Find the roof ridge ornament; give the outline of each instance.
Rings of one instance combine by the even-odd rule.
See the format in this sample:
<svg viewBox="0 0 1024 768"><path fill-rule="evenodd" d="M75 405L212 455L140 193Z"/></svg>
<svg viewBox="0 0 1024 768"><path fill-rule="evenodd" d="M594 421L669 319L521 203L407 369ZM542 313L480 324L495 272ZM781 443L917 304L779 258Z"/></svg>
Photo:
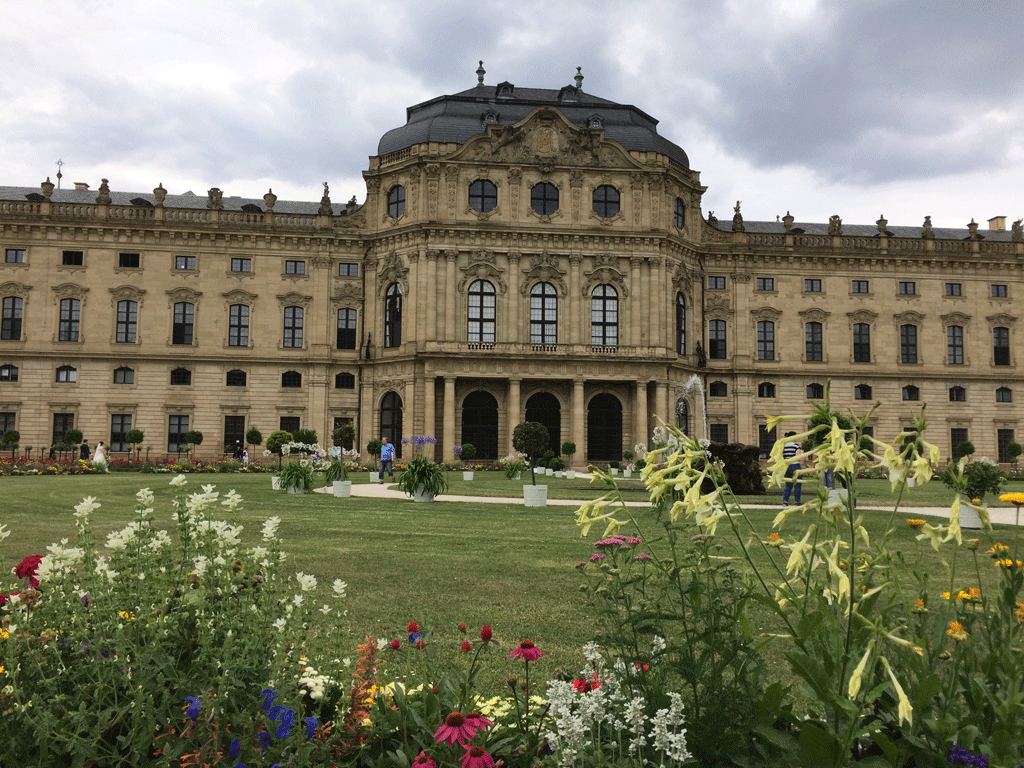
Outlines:
<svg viewBox="0 0 1024 768"><path fill-rule="evenodd" d="M581 66L576 66L577 73L574 78L576 85L576 89L582 93L582 83L584 79L581 70Z"/></svg>
<svg viewBox="0 0 1024 768"><path fill-rule="evenodd" d="M479 66L476 72L478 79L478 86L484 86L484 79L485 71L483 67L483 62L481 59L479 62Z"/></svg>

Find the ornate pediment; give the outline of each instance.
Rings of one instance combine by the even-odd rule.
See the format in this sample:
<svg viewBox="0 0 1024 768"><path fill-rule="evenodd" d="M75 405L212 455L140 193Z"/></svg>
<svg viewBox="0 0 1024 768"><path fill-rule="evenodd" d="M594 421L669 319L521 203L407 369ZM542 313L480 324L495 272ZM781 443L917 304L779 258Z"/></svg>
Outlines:
<svg viewBox="0 0 1024 768"><path fill-rule="evenodd" d="M762 307L750 311L753 322L764 321L778 322L781 317L782 312L771 307Z"/></svg>
<svg viewBox="0 0 1024 768"><path fill-rule="evenodd" d="M910 324L919 325L924 319L924 315L914 311L907 311L905 312L894 314L894 321L898 324Z"/></svg>
<svg viewBox="0 0 1024 768"><path fill-rule="evenodd" d="M23 283L13 282L6 282L0 286L0 293L7 295L14 295L25 296L32 288L32 286Z"/></svg>
<svg viewBox="0 0 1024 768"><path fill-rule="evenodd" d="M361 287L356 284L348 283L340 285L334 294L332 300L335 304L340 306L357 304L355 305L361 305L363 301L363 295Z"/></svg>
<svg viewBox="0 0 1024 768"><path fill-rule="evenodd" d="M719 318L731 316L733 312L729 304L728 298L723 295L709 295L706 301L706 314L711 318Z"/></svg>
<svg viewBox="0 0 1024 768"><path fill-rule="evenodd" d="M403 289L403 293L407 293L408 286L407 281L409 270L404 264L401 257L396 252L391 252L384 257L378 271L378 285L382 296L387 286L393 283L399 283Z"/></svg>
<svg viewBox="0 0 1024 768"><path fill-rule="evenodd" d="M672 284L676 291L686 295L690 293L694 282L692 270L684 264L680 263L676 267L672 280Z"/></svg>
<svg viewBox="0 0 1024 768"><path fill-rule="evenodd" d="M222 294L223 298L231 303L246 304L254 304L258 297L257 295L240 289L236 289L226 293Z"/></svg>
<svg viewBox="0 0 1024 768"><path fill-rule="evenodd" d="M604 284L609 284L614 285L621 298L628 298L629 292L624 277L617 269L607 265L603 265L592 271L585 272L587 279L582 289L582 296L589 297L596 286ZM600 255L597 260L600 261Z"/></svg>
<svg viewBox="0 0 1024 768"><path fill-rule="evenodd" d="M970 321L971 317L960 312L952 312L952 313L941 315L940 318L944 326L952 325L963 326L967 326Z"/></svg>
<svg viewBox="0 0 1024 768"><path fill-rule="evenodd" d="M281 308L289 306L299 306L308 308L312 301L312 297L303 295L296 292L291 292L277 296Z"/></svg>
<svg viewBox="0 0 1024 768"><path fill-rule="evenodd" d="M140 302L146 291L133 286L127 285L109 289L114 301L130 300Z"/></svg>
<svg viewBox="0 0 1024 768"><path fill-rule="evenodd" d="M61 285L53 287L53 291L57 299L70 298L76 298L82 300L89 289L72 283L66 283Z"/></svg>
<svg viewBox="0 0 1024 768"><path fill-rule="evenodd" d="M167 295L171 301L189 301L194 303L203 294L188 288L181 287L166 291Z"/></svg>
<svg viewBox="0 0 1024 768"><path fill-rule="evenodd" d="M817 322L824 323L830 315L830 312L817 308L809 308L798 313L804 322Z"/></svg>
<svg viewBox="0 0 1024 768"><path fill-rule="evenodd" d="M998 314L987 316L986 319L991 326L1003 326L1008 327L1015 323L1017 317L1004 313L998 313Z"/></svg>
<svg viewBox="0 0 1024 768"><path fill-rule="evenodd" d="M878 314L869 310L864 309L853 312L846 313L851 323L871 323L878 318Z"/></svg>
<svg viewBox="0 0 1024 768"><path fill-rule="evenodd" d="M452 158L456 159L508 163L529 163L550 166L560 165L619 168L636 168L640 167L619 144L605 139L603 129L582 128L569 122L561 112L549 107L540 107L515 125L487 125L485 133L469 140Z"/></svg>
<svg viewBox="0 0 1024 768"><path fill-rule="evenodd" d="M486 280L495 284L499 293L503 295L507 293L507 282L502 278L503 271L496 266L493 260L494 254L490 251L475 251L471 256L471 262L469 266L461 268L463 277L458 286L459 293L465 293L467 286L474 280ZM477 261L477 254L489 254L490 258L483 258Z"/></svg>
<svg viewBox="0 0 1024 768"><path fill-rule="evenodd" d="M530 257L530 266L524 269L525 277L520 286L520 293L524 296L528 295L530 286L537 282L550 282L558 288L559 295L564 296L568 293L564 278L565 272L559 269L557 265L557 258L545 251Z"/></svg>

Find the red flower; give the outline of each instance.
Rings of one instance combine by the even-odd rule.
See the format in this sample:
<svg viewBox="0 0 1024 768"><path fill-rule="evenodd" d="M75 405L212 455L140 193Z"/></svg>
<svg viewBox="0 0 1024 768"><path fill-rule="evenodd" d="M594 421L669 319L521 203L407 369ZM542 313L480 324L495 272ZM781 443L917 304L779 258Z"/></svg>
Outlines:
<svg viewBox="0 0 1024 768"><path fill-rule="evenodd" d="M392 650L399 650L401 647L401 642L399 639L395 639L390 642L390 646Z"/></svg>
<svg viewBox="0 0 1024 768"><path fill-rule="evenodd" d="M425 641L421 640L417 640L414 647L421 650L424 649L426 644Z"/></svg>
<svg viewBox="0 0 1024 768"><path fill-rule="evenodd" d="M462 633L466 633L467 629L467 625L464 623L459 623L459 628Z"/></svg>
<svg viewBox="0 0 1024 768"><path fill-rule="evenodd" d="M582 679L578 678L573 681L572 685L575 690L582 693L590 691L602 685L601 681L599 677L595 672L588 678Z"/></svg>
<svg viewBox="0 0 1024 768"><path fill-rule="evenodd" d="M407 633L415 633L420 631L420 626L414 621L409 623L407 627Z"/></svg>
<svg viewBox="0 0 1024 768"><path fill-rule="evenodd" d="M436 762L429 756L425 752L421 751L421 752L412 763L412 768L437 768Z"/></svg>
<svg viewBox="0 0 1024 768"><path fill-rule="evenodd" d="M537 660L545 655L537 648L533 642L528 641L522 641L519 647L515 649L510 653L510 657L517 659L523 659L528 662Z"/></svg>
<svg viewBox="0 0 1024 768"><path fill-rule="evenodd" d="M490 754L481 747L477 746L466 746L466 751L461 760L461 764L462 768L494 768L495 763Z"/></svg>
<svg viewBox="0 0 1024 768"><path fill-rule="evenodd" d="M15 574L20 578L28 578L32 588L37 588L40 583L35 577L42 559L43 555L33 555L24 558L14 570Z"/></svg>
<svg viewBox="0 0 1024 768"><path fill-rule="evenodd" d="M452 712L446 717L445 721L434 734L437 744L446 743L453 746L456 742L463 744L473 739L478 731L483 727L478 721L482 720L489 724L491 722L483 718L470 720L460 712Z"/></svg>
<svg viewBox="0 0 1024 768"><path fill-rule="evenodd" d="M480 635L481 640L485 643L489 643L492 638L492 628L488 625L484 625L481 630Z"/></svg>
<svg viewBox="0 0 1024 768"><path fill-rule="evenodd" d="M472 649L471 643L467 641L464 641L461 645L461 650L464 652L470 652Z"/></svg>

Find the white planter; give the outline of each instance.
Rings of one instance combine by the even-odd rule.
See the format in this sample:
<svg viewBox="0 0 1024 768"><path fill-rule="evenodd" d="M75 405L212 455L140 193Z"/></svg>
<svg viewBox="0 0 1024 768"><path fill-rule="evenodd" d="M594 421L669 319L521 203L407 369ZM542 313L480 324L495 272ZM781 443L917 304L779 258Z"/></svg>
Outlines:
<svg viewBox="0 0 1024 768"><path fill-rule="evenodd" d="M547 485L523 485L524 506L531 507L541 507L546 506L547 496Z"/></svg>
<svg viewBox="0 0 1024 768"><path fill-rule="evenodd" d="M552 476L554 475L554 471L553 469L549 467L550 468L546 468L545 472L546 476Z"/></svg>
<svg viewBox="0 0 1024 768"><path fill-rule="evenodd" d="M380 472L370 472L370 483L376 483L380 481Z"/></svg>
<svg viewBox="0 0 1024 768"><path fill-rule="evenodd" d="M626 478L631 478L632 474L632 470L623 470L623 476Z"/></svg>
<svg viewBox="0 0 1024 768"><path fill-rule="evenodd" d="M555 477L559 477L560 478L564 477L564 471L555 471Z"/></svg>
<svg viewBox="0 0 1024 768"><path fill-rule="evenodd" d="M612 468L611 467L610 472L612 476L617 476L619 471L618 468Z"/></svg>
<svg viewBox="0 0 1024 768"><path fill-rule="evenodd" d="M304 490L302 486L288 486L287 491L288 494L303 494Z"/></svg>
<svg viewBox="0 0 1024 768"><path fill-rule="evenodd" d="M571 480L575 479L575 471L570 469L566 470L564 474L565 478Z"/></svg>
<svg viewBox="0 0 1024 768"><path fill-rule="evenodd" d="M334 481L332 486L333 488L333 496L340 498L346 498L351 496L352 481Z"/></svg>
<svg viewBox="0 0 1024 768"><path fill-rule="evenodd" d="M272 485L272 490L280 490L280 477L275 475L271 477Z"/></svg>
<svg viewBox="0 0 1024 768"><path fill-rule="evenodd" d="M434 501L434 495L425 490L424 486L419 486L413 496L414 502L425 503Z"/></svg>
<svg viewBox="0 0 1024 768"><path fill-rule="evenodd" d="M913 488L916 484L916 480L912 477L908 477L906 481L906 484L908 488Z"/></svg>
<svg viewBox="0 0 1024 768"><path fill-rule="evenodd" d="M966 504L962 503L960 508L959 519L960 528L976 530L982 528L982 520L979 513L974 509ZM983 505L985 506L987 510L987 505Z"/></svg>
<svg viewBox="0 0 1024 768"><path fill-rule="evenodd" d="M473 479L474 471L470 470L471 471L466 471L462 471L462 476L464 481L472 481Z"/></svg>

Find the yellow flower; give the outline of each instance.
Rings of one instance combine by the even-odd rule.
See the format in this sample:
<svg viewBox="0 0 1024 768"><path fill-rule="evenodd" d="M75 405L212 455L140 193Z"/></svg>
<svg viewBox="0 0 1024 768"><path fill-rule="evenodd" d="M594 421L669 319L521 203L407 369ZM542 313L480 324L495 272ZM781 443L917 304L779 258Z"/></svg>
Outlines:
<svg viewBox="0 0 1024 768"><path fill-rule="evenodd" d="M908 525L912 528L918 528L925 525L926 521L922 519L907 519L906 521Z"/></svg>
<svg viewBox="0 0 1024 768"><path fill-rule="evenodd" d="M927 607L923 599L917 599L914 605L913 612L921 614L928 613Z"/></svg>
<svg viewBox="0 0 1024 768"><path fill-rule="evenodd" d="M1010 550L1008 546L1000 543L996 543L985 553L996 559L1001 559L1007 555L1008 555Z"/></svg>
<svg viewBox="0 0 1024 768"><path fill-rule="evenodd" d="M774 532L769 535L769 541L774 542L776 542L780 540L780 535L776 532Z"/></svg>
<svg viewBox="0 0 1024 768"><path fill-rule="evenodd" d="M898 716L900 724L905 720L908 724L912 725L912 717L913 709L911 704L903 689L900 685L889 663L885 657L881 657L881 661L887 672L895 689L898 699Z"/></svg>
<svg viewBox="0 0 1024 768"><path fill-rule="evenodd" d="M999 496L999 500L1011 503L1018 506L1024 505L1024 493L1006 493Z"/></svg>
<svg viewBox="0 0 1024 768"><path fill-rule="evenodd" d="M947 630L946 634L959 641L967 640L968 634L962 625L957 621L951 621Z"/></svg>
<svg viewBox="0 0 1024 768"><path fill-rule="evenodd" d="M922 526L922 533L917 536L917 540L929 539L932 546L937 552L942 541L942 535L946 532L946 528L940 526L934 527L927 523Z"/></svg>
<svg viewBox="0 0 1024 768"><path fill-rule="evenodd" d="M1019 623L1024 621L1024 602L1018 602L1016 609L1016 619Z"/></svg>

